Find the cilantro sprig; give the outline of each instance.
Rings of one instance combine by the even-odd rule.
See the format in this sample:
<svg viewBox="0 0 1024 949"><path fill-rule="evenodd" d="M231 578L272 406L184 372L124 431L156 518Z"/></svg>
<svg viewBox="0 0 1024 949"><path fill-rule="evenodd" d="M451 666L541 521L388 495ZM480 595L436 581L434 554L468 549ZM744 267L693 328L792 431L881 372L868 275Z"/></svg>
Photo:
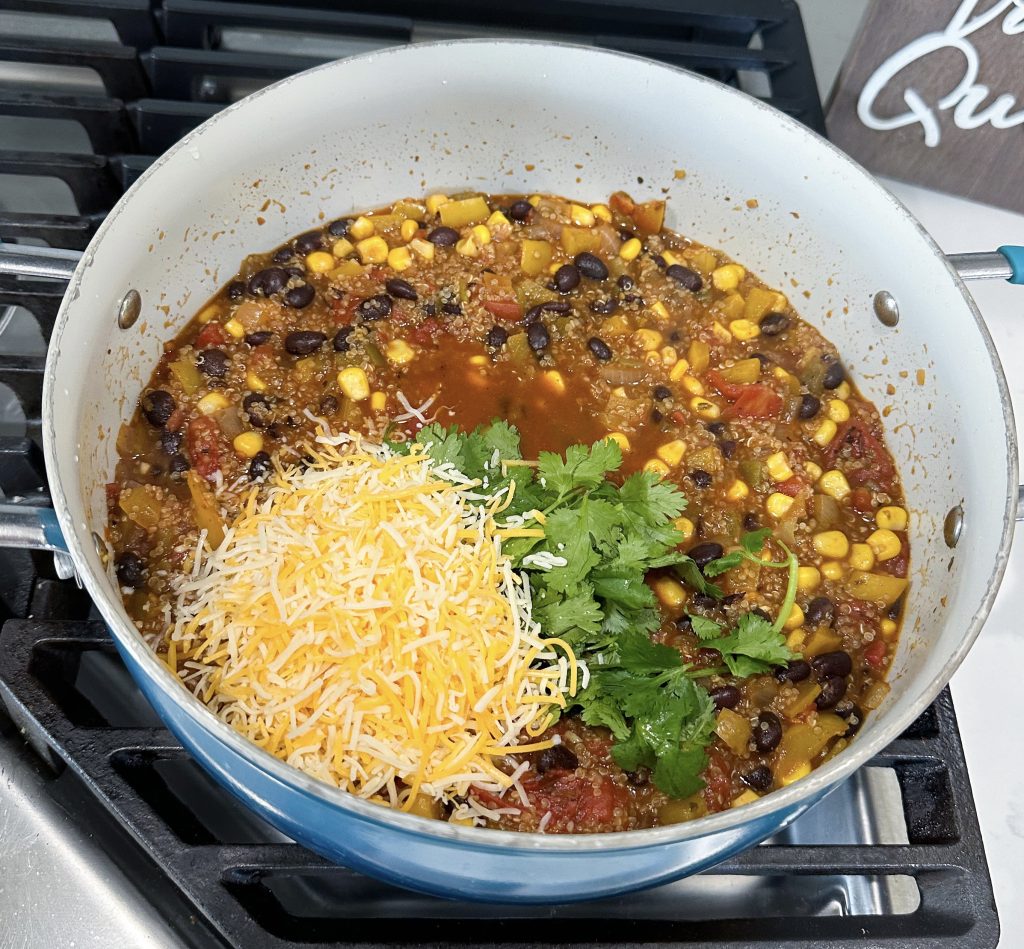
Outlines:
<svg viewBox="0 0 1024 949"><path fill-rule="evenodd" d="M564 456L542 451L535 465L523 463L518 432L506 422L498 421L469 433L436 425L425 426L415 438L437 465L450 465L465 476L480 481L482 496L512 490L512 502L501 516L543 530L543 536L508 539L502 547L515 568L530 580L534 615L545 635L565 639L590 669L590 684L573 699L585 723L607 727L615 740L611 755L624 770L650 767L655 785L671 797L684 797L699 791L715 724L715 706L701 681L725 671L738 677L759 673L793 658L780 633L796 596L797 560L787 548L784 562L769 561L759 556L771 532L765 529L745 534L738 548L702 568L677 548L684 538L672 523L687 507L680 489L648 472L636 472L617 483L612 479L622 466L621 450L613 440L570 446ZM662 624L657 601L645 578L650 570L670 567L692 589L718 600L724 593L712 580L747 561L762 567L788 569L787 591L775 622L753 612L741 616L732 630L704 617L690 616L693 630L703 646L720 652L723 665L711 668L687 663L677 649L651 642L650 634ZM407 444L392 447L407 452Z"/></svg>

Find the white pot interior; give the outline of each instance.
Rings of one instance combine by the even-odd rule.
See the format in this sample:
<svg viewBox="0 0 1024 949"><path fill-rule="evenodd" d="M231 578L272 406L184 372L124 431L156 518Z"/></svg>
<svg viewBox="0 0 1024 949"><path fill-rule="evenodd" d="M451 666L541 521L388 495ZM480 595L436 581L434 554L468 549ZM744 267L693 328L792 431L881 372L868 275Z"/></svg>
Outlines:
<svg viewBox="0 0 1024 949"><path fill-rule="evenodd" d="M914 703L922 707L977 631L975 617L988 607L993 576L1002 572L1008 487L1017 482L1012 427L1007 431L1005 393L987 340L957 284L916 224L859 169L802 128L756 102L708 81L630 57L545 45L470 42L400 49L327 66L272 87L218 117L163 158L105 221L63 309L50 358L47 449L51 482L68 504L62 525L95 577L91 591L110 598L107 616L120 638L133 632L88 537L105 522L103 485L112 477L116 435L168 340L250 252L271 248L288 236L351 211L430 191L553 192L597 202L621 187L639 198L668 197L667 226L727 252L789 295L803 316L836 343L859 387L887 416L888 439L902 472L912 517L912 589L890 697L859 741L891 739ZM897 328L887 330L872 315L871 297L882 288L895 293L903 316ZM130 287L142 293L144 315L128 332L115 327L116 304ZM955 556L943 542L943 517L962 502L967 520Z"/></svg>

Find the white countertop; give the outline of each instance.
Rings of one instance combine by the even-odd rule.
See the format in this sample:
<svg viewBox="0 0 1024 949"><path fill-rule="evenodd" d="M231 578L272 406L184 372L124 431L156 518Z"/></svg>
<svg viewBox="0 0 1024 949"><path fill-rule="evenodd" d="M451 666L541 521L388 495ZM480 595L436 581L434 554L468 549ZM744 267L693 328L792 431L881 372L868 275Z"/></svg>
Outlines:
<svg viewBox="0 0 1024 949"><path fill-rule="evenodd" d="M1021 868L1024 864L1024 733L1014 721L1021 702L1015 684L1019 670L1024 669L1024 638L1021 627L1024 610L1024 540L1018 532L1005 578L992 612L975 646L952 681L952 690L995 891L1002 932L1000 946L1024 947L1024 910L1019 896ZM993 250L1003 244L1024 243L1024 216L888 180L885 184L911 209L947 253ZM993 336L1003 364L1015 408L1018 441L1024 433L1024 288L999 281L980 281L969 285Z"/></svg>

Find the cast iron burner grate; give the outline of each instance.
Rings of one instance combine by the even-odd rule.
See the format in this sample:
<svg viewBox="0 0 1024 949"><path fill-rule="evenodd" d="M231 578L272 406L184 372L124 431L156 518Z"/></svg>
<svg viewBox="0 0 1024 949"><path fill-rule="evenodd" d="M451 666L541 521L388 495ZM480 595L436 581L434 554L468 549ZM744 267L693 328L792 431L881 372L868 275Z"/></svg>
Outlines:
<svg viewBox="0 0 1024 949"><path fill-rule="evenodd" d="M963 753L948 692L900 739L838 791L770 842L693 879L601 903L537 909L451 903L407 893L326 863L281 836L212 783L164 729L131 681L87 596L70 581L58 580L47 557L0 549L0 707L0 751L22 754L18 729L42 760L38 794L91 836L138 890L188 945L258 947L423 944L561 945L666 944L717 946L994 946L998 920ZM536 36L588 43L670 61L747 90L822 132L823 120L799 13L789 0L608 0L519 0L489 6L448 1L430 5L362 0L344 6L306 1L301 7L188 0L0 0L0 240L82 249L112 204L157 155L222 106L277 78L329 59L412 41L464 36ZM0 278L0 496L47 503L39 446L42 364L63 288L53 282Z"/></svg>

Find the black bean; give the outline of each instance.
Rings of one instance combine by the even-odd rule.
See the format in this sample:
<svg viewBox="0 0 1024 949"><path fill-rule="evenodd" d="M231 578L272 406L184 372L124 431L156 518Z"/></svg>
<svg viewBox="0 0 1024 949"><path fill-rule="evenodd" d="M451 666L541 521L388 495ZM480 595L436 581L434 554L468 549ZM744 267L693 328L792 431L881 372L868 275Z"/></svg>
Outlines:
<svg viewBox="0 0 1024 949"><path fill-rule="evenodd" d="M850 701L843 701L834 706L834 712L849 723L849 727L843 737L849 738L856 734L859 730L864 720L864 713L857 704Z"/></svg>
<svg viewBox="0 0 1024 949"><path fill-rule="evenodd" d="M179 432L170 432L165 430L160 437L160 446L163 453L168 455L172 455L180 451L183 440L183 433Z"/></svg>
<svg viewBox="0 0 1024 949"><path fill-rule="evenodd" d="M760 521L758 515L752 512L746 512L743 517L743 529L748 532L758 530L760 527Z"/></svg>
<svg viewBox="0 0 1024 949"><path fill-rule="evenodd" d="M767 355L760 352L751 353L751 358L756 358L759 362L762 370L771 365L774 361Z"/></svg>
<svg viewBox="0 0 1024 949"><path fill-rule="evenodd" d="M699 568L702 568L712 561L722 557L724 552L722 545L714 542L704 542L692 548L687 552L689 557L696 563Z"/></svg>
<svg viewBox="0 0 1024 949"><path fill-rule="evenodd" d="M526 311L522 321L524 325L528 326L540 319L542 312L542 307L539 305L535 305Z"/></svg>
<svg viewBox="0 0 1024 949"><path fill-rule="evenodd" d="M232 301L237 301L243 298L246 291L246 286L244 282L235 280L231 282L228 286L226 291L228 299Z"/></svg>
<svg viewBox="0 0 1024 949"><path fill-rule="evenodd" d="M831 708L835 705L845 696L848 686L846 678L838 676L824 679L821 683L821 690L814 703L819 711Z"/></svg>
<svg viewBox="0 0 1024 949"><path fill-rule="evenodd" d="M652 422L659 423L663 420L664 416L662 412L659 409L655 408L651 411L650 417Z"/></svg>
<svg viewBox="0 0 1024 949"><path fill-rule="evenodd" d="M813 626L817 626L823 623L831 623L834 617L835 608L832 600L825 596L818 596L811 600L804 611L805 618L805 622Z"/></svg>
<svg viewBox="0 0 1024 949"><path fill-rule="evenodd" d="M287 290L284 296L284 304L290 308L301 309L306 307L312 303L315 297L315 290L313 286L308 284L304 284Z"/></svg>
<svg viewBox="0 0 1024 949"><path fill-rule="evenodd" d="M387 293L396 298L407 300L416 300L418 296L417 292L411 284L400 278L392 278L386 281L385 286Z"/></svg>
<svg viewBox="0 0 1024 949"><path fill-rule="evenodd" d="M123 553L117 558L115 567L118 580L122 586L136 588L142 583L146 570L145 562L137 555L128 551Z"/></svg>
<svg viewBox="0 0 1024 949"><path fill-rule="evenodd" d="M271 331L258 331L246 335L243 340L251 347L256 347L265 344L272 338L273 334Z"/></svg>
<svg viewBox="0 0 1024 949"><path fill-rule="evenodd" d="M302 278L305 276L305 271L302 267L294 266L285 267L285 273L291 277Z"/></svg>
<svg viewBox="0 0 1024 949"><path fill-rule="evenodd" d="M508 331L504 328L495 324L488 332L485 341L487 346L493 349L500 349L507 342L509 335Z"/></svg>
<svg viewBox="0 0 1024 949"><path fill-rule="evenodd" d="M645 306L646 304L644 300L641 296L633 294L627 294L622 301L628 304L637 303L641 306Z"/></svg>
<svg viewBox="0 0 1024 949"><path fill-rule="evenodd" d="M328 227L328 232L330 236L337 238L345 237L348 233L348 229L353 219L345 218L334 220Z"/></svg>
<svg viewBox="0 0 1024 949"><path fill-rule="evenodd" d="M546 325L542 322L538 321L530 324L527 331L528 344L535 352L540 353L550 345L550 335Z"/></svg>
<svg viewBox="0 0 1024 949"><path fill-rule="evenodd" d="M179 474L190 470L191 465L185 456L181 452L171 456L169 463L169 471L173 474Z"/></svg>
<svg viewBox="0 0 1024 949"><path fill-rule="evenodd" d="M272 257L273 262L280 264L286 263L294 258L294 253L290 247L285 246L277 250Z"/></svg>
<svg viewBox="0 0 1024 949"><path fill-rule="evenodd" d="M571 263L567 263L558 268L554 276L553 282L556 290L561 293L569 293L579 285L581 277L581 272L579 268Z"/></svg>
<svg viewBox="0 0 1024 949"><path fill-rule="evenodd" d="M256 393L249 393L243 399L242 405L251 425L256 428L262 428L266 426L269 420L272 409L270 401L263 395Z"/></svg>
<svg viewBox="0 0 1024 949"><path fill-rule="evenodd" d="M776 680L783 682L797 683L803 681L809 677L811 672L811 667L805 660L800 659L789 662L788 667L776 669L775 676Z"/></svg>
<svg viewBox="0 0 1024 949"><path fill-rule="evenodd" d="M521 223L528 220L533 209L533 207L528 200L520 199L512 203L508 211L508 216L513 220Z"/></svg>
<svg viewBox="0 0 1024 949"><path fill-rule="evenodd" d="M319 410L322 415L330 415L336 412L339 407L338 399L332 395L326 395L320 401L319 406Z"/></svg>
<svg viewBox="0 0 1024 949"><path fill-rule="evenodd" d="M759 617L769 622L772 622L772 618L763 608L758 607L751 610L751 614Z"/></svg>
<svg viewBox="0 0 1024 949"><path fill-rule="evenodd" d="M572 751L563 744L558 744L542 751L538 757L536 769L539 774L543 774L549 771L575 771L579 764L577 757Z"/></svg>
<svg viewBox="0 0 1024 949"><path fill-rule="evenodd" d="M734 709L739 703L742 697L740 690L732 685L724 685L709 690L709 695L718 710L723 708Z"/></svg>
<svg viewBox="0 0 1024 949"><path fill-rule="evenodd" d="M684 615L675 620L674 624L678 630L684 633L688 633L692 632L692 622L689 615L684 614Z"/></svg>
<svg viewBox="0 0 1024 949"><path fill-rule="evenodd" d="M810 660L810 664L818 678L822 680L831 678L848 676L852 670L852 661L850 655L844 651L832 651L815 656Z"/></svg>
<svg viewBox="0 0 1024 949"><path fill-rule="evenodd" d="M591 337L587 343L588 348L595 358L601 361L607 361L613 358L613 354L612 350L606 342L598 337Z"/></svg>
<svg viewBox="0 0 1024 949"><path fill-rule="evenodd" d="M304 256L317 250L321 249L324 245L323 234L319 231L312 231L303 234L297 237L294 242L294 246L297 253Z"/></svg>
<svg viewBox="0 0 1024 949"><path fill-rule="evenodd" d="M155 427L163 428L177 407L174 398L164 390L154 390L145 394L140 401L142 411L148 422Z"/></svg>
<svg viewBox="0 0 1024 949"><path fill-rule="evenodd" d="M790 321L788 317L783 314L775 312L770 312L762 318L759 324L761 334L767 336L776 336L788 329Z"/></svg>
<svg viewBox="0 0 1024 949"><path fill-rule="evenodd" d="M898 620L901 614L904 602L905 594L898 598L889 608L886 615L890 619L894 621Z"/></svg>
<svg viewBox="0 0 1024 949"><path fill-rule="evenodd" d="M719 448L724 458L731 459L737 447L738 443L734 440L726 439L719 442Z"/></svg>
<svg viewBox="0 0 1024 949"><path fill-rule="evenodd" d="M324 332L302 330L288 333L283 344L287 352L296 356L307 356L319 350L326 339Z"/></svg>
<svg viewBox="0 0 1024 949"><path fill-rule="evenodd" d="M696 469L688 473L695 486L701 489L706 489L711 487L713 480L713 476L707 471L700 469Z"/></svg>
<svg viewBox="0 0 1024 949"><path fill-rule="evenodd" d="M605 315L614 313L618 308L619 302L617 298L612 297L605 300L595 300L590 303L589 308L592 312Z"/></svg>
<svg viewBox="0 0 1024 949"><path fill-rule="evenodd" d="M427 235L427 240L435 245L445 247L452 246L459 240L459 233L455 229L444 226L440 226L431 230Z"/></svg>
<svg viewBox="0 0 1024 949"><path fill-rule="evenodd" d="M589 252L584 252L579 254L574 258L574 262L580 274L588 278L600 281L606 279L609 274L608 268L600 258Z"/></svg>
<svg viewBox="0 0 1024 949"><path fill-rule="evenodd" d="M384 319L390 315L392 310L392 302L390 297L384 293L369 298L361 302L357 308L356 313L357 317L363 321L368 322Z"/></svg>
<svg viewBox="0 0 1024 949"><path fill-rule="evenodd" d="M539 309L543 312L548 312L558 314L565 314L571 312L572 306L570 301L560 300L548 301L540 304Z"/></svg>
<svg viewBox="0 0 1024 949"><path fill-rule="evenodd" d="M710 611L718 609L719 605L718 601L712 597L704 594L695 594L690 599L690 604L699 610Z"/></svg>
<svg viewBox="0 0 1024 949"><path fill-rule="evenodd" d="M778 716L769 711L764 711L759 714L758 719L753 731L753 738L756 750L762 753L772 752L780 743L783 731L782 724Z"/></svg>
<svg viewBox="0 0 1024 949"><path fill-rule="evenodd" d="M761 765L744 774L740 775L740 780L750 788L756 791L766 791L771 788L774 781L774 776L771 768L766 765Z"/></svg>
<svg viewBox="0 0 1024 949"><path fill-rule="evenodd" d="M228 367L228 356L223 350L212 348L200 352L196 356L195 362L198 369L206 375L215 378L222 378L226 375Z"/></svg>
<svg viewBox="0 0 1024 949"><path fill-rule="evenodd" d="M633 289L635 286L635 281L629 274L622 274L617 281L617 285L621 290L626 291Z"/></svg>
<svg viewBox="0 0 1024 949"><path fill-rule="evenodd" d="M717 438L724 434L726 431L726 427L725 423L719 422L712 422L705 425L707 431Z"/></svg>
<svg viewBox="0 0 1024 949"><path fill-rule="evenodd" d="M349 338L354 331L354 327L350 326L344 326L338 330L333 339L333 349L337 352L347 352L350 347Z"/></svg>
<svg viewBox="0 0 1024 949"><path fill-rule="evenodd" d="M726 594L720 602L722 606L730 606L739 602L744 599L746 594L742 592Z"/></svg>
<svg viewBox="0 0 1024 949"><path fill-rule="evenodd" d="M250 278L247 286L250 293L254 295L269 296L283 290L288 281L288 274L280 267L270 267L259 271Z"/></svg>
<svg viewBox="0 0 1024 949"><path fill-rule="evenodd" d="M250 481L256 481L261 480L268 476L273 469L272 461L268 452L260 451L251 459L248 471L248 476Z"/></svg>
<svg viewBox="0 0 1024 949"><path fill-rule="evenodd" d="M828 390L833 390L839 387L845 379L845 370L841 363L837 361L833 361L827 367L822 380L823 387Z"/></svg>
<svg viewBox="0 0 1024 949"><path fill-rule="evenodd" d="M820 411L821 403L819 399L810 393L806 393L802 396L798 412L798 417L804 420L811 419Z"/></svg>
<svg viewBox="0 0 1024 949"><path fill-rule="evenodd" d="M443 313L449 315L460 315L462 312L462 308L460 304L455 302L444 302L441 308Z"/></svg>
<svg viewBox="0 0 1024 949"><path fill-rule="evenodd" d="M631 787L645 787L650 783L651 773L650 768L640 765L635 772L626 772L627 781Z"/></svg>
<svg viewBox="0 0 1024 949"><path fill-rule="evenodd" d="M661 269L665 269L667 265L667 262L663 256L659 254L653 254L652 257L653 262Z"/></svg>
<svg viewBox="0 0 1024 949"><path fill-rule="evenodd" d="M672 397L672 392L669 387L662 385L654 386L653 393L653 398L659 401L664 401Z"/></svg>
<svg viewBox="0 0 1024 949"><path fill-rule="evenodd" d="M700 291L704 285L701 276L693 270L679 264L673 264L666 269L666 275L677 282L686 289L695 292Z"/></svg>

